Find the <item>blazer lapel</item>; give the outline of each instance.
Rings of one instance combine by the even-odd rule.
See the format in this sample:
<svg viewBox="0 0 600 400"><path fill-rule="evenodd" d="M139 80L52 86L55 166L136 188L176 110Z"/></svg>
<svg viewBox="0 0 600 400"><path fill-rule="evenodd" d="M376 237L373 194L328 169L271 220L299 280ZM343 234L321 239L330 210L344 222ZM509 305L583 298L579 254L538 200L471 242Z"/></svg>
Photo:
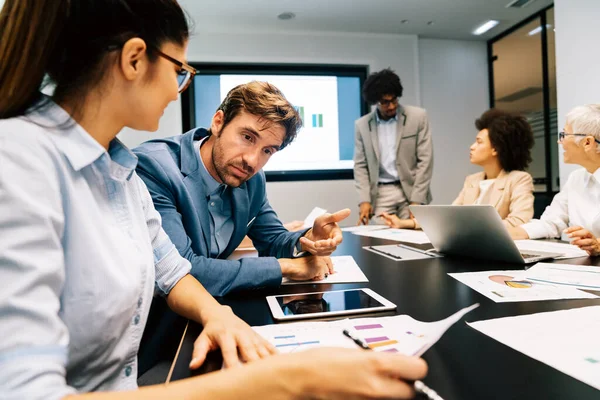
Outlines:
<svg viewBox="0 0 600 400"><path fill-rule="evenodd" d="M400 144L402 140L403 130L406 123L406 114L404 108L400 105L398 106L397 117L397 122L396 147L396 152L398 153L400 149Z"/></svg>
<svg viewBox="0 0 600 400"><path fill-rule="evenodd" d="M247 227L249 212L249 200L246 183L243 183L240 187L236 188L229 187L228 190L232 190L232 209L234 224L234 228L231 239L226 249L221 255L228 256L235 250L247 232Z"/></svg>
<svg viewBox="0 0 600 400"><path fill-rule="evenodd" d="M502 198L506 184L507 179L507 175L503 170L501 172L492 186L489 190L487 195L485 196L489 198L489 204L490 204L497 208L499 203Z"/></svg>
<svg viewBox="0 0 600 400"><path fill-rule="evenodd" d="M367 128L369 133L368 137L369 137L377 159L378 160L380 159L379 140L378 138L377 121L375 116L376 110L371 113L370 117L367 121Z"/></svg>
<svg viewBox="0 0 600 400"><path fill-rule="evenodd" d="M202 234L207 252L204 254L210 254L211 245L210 216L208 209L208 202L206 188L199 173L195 173L184 178L184 182L193 202L201 228Z"/></svg>
<svg viewBox="0 0 600 400"><path fill-rule="evenodd" d="M210 254L211 243L210 218L208 207L207 190L202 179L199 168L201 167L200 163L199 154L197 154L193 145L193 140L198 140L208 135L207 131L203 129L198 129L189 133L189 137L182 138L181 145L181 171L185 176L184 183L190 195L199 220L206 249L206 254Z"/></svg>
<svg viewBox="0 0 600 400"><path fill-rule="evenodd" d="M475 204L479 196L480 190L479 183L483 180L485 176L484 172L480 172L467 182L467 186L465 192L463 204L468 205Z"/></svg>

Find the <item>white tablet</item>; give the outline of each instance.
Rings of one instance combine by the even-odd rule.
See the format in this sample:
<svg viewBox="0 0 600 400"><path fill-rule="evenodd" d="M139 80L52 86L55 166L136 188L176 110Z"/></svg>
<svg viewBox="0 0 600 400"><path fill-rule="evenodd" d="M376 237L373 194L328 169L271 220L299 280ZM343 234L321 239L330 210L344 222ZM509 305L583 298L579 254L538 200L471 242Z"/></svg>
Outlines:
<svg viewBox="0 0 600 400"><path fill-rule="evenodd" d="M357 289L307 293L295 294L289 295L269 296L266 298L273 316L277 320L292 320L310 318L318 318L348 315L353 314L378 312L396 309L396 305L370 289L365 288Z"/></svg>

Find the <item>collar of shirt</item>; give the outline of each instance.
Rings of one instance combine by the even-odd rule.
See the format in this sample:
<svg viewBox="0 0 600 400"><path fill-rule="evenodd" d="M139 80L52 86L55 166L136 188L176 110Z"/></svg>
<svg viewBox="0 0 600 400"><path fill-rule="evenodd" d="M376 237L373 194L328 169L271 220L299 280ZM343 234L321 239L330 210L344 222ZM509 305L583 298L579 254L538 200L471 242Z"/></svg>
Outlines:
<svg viewBox="0 0 600 400"><path fill-rule="evenodd" d="M50 97L44 96L41 101L46 103L26 116L34 122L49 126L56 126L55 134L51 135L51 139L56 143L57 147L65 156L75 171L79 171L105 157L113 163L108 162L108 171L113 178L120 181L129 180L136 168L138 159L119 139L115 138L110 142L108 152L103 147L61 107L54 102Z"/></svg>
<svg viewBox="0 0 600 400"><path fill-rule="evenodd" d="M202 179L207 189L208 196L224 191L227 185L220 183L214 179L207 169L203 161L199 150L204 141L208 139L208 136L198 141L197 145L197 154L200 160L201 167L200 172Z"/></svg>
<svg viewBox="0 0 600 400"><path fill-rule="evenodd" d="M383 120L379 115L379 112L377 108L375 111L375 116L377 124L385 124L394 123L398 121L398 113L399 107L395 116L387 120Z"/></svg>
<svg viewBox="0 0 600 400"><path fill-rule="evenodd" d="M590 171L585 170L584 180L584 184L586 187L591 184L600 184L600 168L599 168L592 174L588 172Z"/></svg>

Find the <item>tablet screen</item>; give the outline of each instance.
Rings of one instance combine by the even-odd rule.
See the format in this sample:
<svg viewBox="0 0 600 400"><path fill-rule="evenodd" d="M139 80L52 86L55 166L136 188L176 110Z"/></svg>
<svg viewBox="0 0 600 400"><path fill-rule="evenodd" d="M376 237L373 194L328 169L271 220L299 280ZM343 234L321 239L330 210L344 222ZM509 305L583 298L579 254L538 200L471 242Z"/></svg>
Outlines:
<svg viewBox="0 0 600 400"><path fill-rule="evenodd" d="M279 305L283 311L283 315L293 315L340 311L349 310L355 310L378 307L382 307L384 305L361 290L349 290L347 291L339 291L318 293L297 295L276 296Z"/></svg>

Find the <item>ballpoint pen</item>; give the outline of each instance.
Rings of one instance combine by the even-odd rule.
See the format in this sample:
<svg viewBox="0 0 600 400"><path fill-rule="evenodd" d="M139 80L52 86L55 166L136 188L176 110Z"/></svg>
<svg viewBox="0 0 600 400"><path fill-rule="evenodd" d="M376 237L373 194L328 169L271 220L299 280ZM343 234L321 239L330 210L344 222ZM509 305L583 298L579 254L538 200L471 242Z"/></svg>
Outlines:
<svg viewBox="0 0 600 400"><path fill-rule="evenodd" d="M430 400L443 400L443 398L434 390L425 385L422 381L416 380L418 381L414 381L414 386L415 392L419 393L425 396ZM360 338L351 333L348 329L344 329L343 332L344 336L348 337L353 341L360 347L365 350L372 350L367 343Z"/></svg>

